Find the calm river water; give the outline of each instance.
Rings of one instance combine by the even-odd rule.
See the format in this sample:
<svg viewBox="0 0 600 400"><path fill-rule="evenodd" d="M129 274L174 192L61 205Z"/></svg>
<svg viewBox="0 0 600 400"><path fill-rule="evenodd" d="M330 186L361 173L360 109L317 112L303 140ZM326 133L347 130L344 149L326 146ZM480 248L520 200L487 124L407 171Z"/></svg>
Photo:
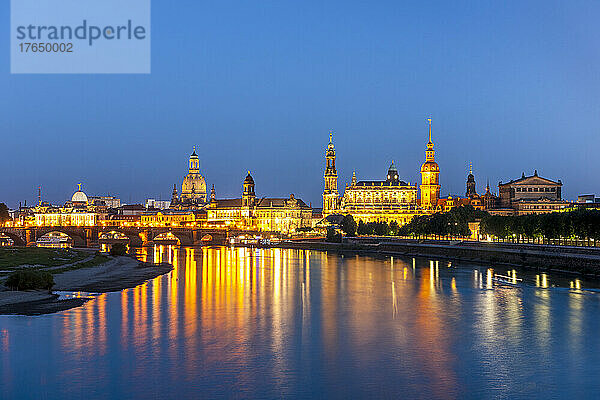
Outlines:
<svg viewBox="0 0 600 400"><path fill-rule="evenodd" d="M174 263L174 271L137 287L117 293L101 294L80 308L41 317L0 316L0 398L20 398L249 398L595 398L600 390L600 293L594 289L599 283L582 281L573 277L471 265L424 259L374 258L295 250L260 250L220 248L180 248L160 247L139 250L140 258ZM494 274L515 276L518 285L495 284Z"/></svg>

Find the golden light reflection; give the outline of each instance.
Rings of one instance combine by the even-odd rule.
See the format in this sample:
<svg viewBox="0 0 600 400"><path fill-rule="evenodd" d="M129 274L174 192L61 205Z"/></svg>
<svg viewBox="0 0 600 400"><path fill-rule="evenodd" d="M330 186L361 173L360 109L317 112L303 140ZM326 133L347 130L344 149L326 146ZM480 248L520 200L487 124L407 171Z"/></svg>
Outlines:
<svg viewBox="0 0 600 400"><path fill-rule="evenodd" d="M255 350L249 344L259 336L269 354L273 355L274 379L284 386L290 366L289 349L290 337L306 346L311 345L315 334L312 324L319 323L318 341L325 362L336 362L345 346L349 344L354 349L366 349L384 338L407 354L404 362L419 365L431 374L432 389L438 398L457 391L456 363L450 331L457 315L475 308L474 317L483 351L493 355L502 344L502 338L509 337L517 341L524 336L522 290L493 284L494 268L483 268L462 276L453 268L439 268L439 261L391 258L389 263L364 257L342 257L338 255L297 250L232 248L180 248L176 246L158 245L145 251L148 258L157 262L171 261L174 267L171 273L122 292L113 304L121 309L121 319L114 317L113 329L119 330L120 350L142 352L151 344L163 340L168 344L158 350L160 357L182 358L180 373L193 378L192 372L197 364L226 358L235 362L240 371L240 379L244 379L244 366L256 361ZM63 314L65 331L63 346L78 352L105 352L108 344L107 313L107 295L101 295L84 307ZM537 346L548 346L550 339L549 291L533 289L537 297L530 307L534 307ZM581 330L581 294L572 290L568 330L574 335ZM476 303L464 303L469 291L459 294L458 286L465 288L471 281L475 287L492 289L477 294ZM377 355L358 350L352 357L356 362L368 365L376 360ZM536 280L539 287L549 287L549 277L541 273ZM512 283L519 282L516 269L506 272ZM573 289L583 285L579 279L572 279Z"/></svg>

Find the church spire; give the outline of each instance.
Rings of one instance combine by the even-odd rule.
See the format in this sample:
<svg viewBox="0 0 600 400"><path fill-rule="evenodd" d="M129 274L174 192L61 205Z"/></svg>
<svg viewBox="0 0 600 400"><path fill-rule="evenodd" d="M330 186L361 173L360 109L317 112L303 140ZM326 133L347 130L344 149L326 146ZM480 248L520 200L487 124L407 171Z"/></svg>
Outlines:
<svg viewBox="0 0 600 400"><path fill-rule="evenodd" d="M429 128L429 138L427 146L429 148L433 148L432 135L432 119L430 118L428 118Z"/></svg>
<svg viewBox="0 0 600 400"><path fill-rule="evenodd" d="M338 198L339 196L337 188L337 173L335 164L336 160L336 155L333 140L333 131L330 129L330 141L327 147L325 156L326 160L326 166L324 176L323 206L323 214L328 215L334 212L338 209Z"/></svg>

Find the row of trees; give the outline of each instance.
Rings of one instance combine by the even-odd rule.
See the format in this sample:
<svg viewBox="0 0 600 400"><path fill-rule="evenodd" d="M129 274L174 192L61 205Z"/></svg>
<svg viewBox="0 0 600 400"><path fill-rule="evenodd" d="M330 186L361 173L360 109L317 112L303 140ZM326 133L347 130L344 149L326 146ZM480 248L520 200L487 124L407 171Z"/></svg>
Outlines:
<svg viewBox="0 0 600 400"><path fill-rule="evenodd" d="M357 235L375 235L379 236L396 235L398 234L400 228L396 222L394 221L389 224L382 222L375 222L365 223L361 221L357 224L352 215L349 214L344 216L343 220L341 221L340 228L345 234L347 236L352 237Z"/></svg>
<svg viewBox="0 0 600 400"><path fill-rule="evenodd" d="M417 236L460 237L470 236L469 222L480 221L480 230L482 234L502 239L513 238L524 238L544 241L566 238L584 240L600 240L600 210L592 210L580 209L572 211L516 216L491 216L487 212L475 209L471 206L461 206L444 213L439 213L414 217L411 222L401 227L395 222L388 223L382 222L365 223L361 221L357 224L351 215L346 215L341 224L341 229L347 236L364 235L389 236Z"/></svg>
<svg viewBox="0 0 600 400"><path fill-rule="evenodd" d="M486 212L474 209L471 205L452 208L449 212L418 216L414 217L411 222L401 227L398 234L405 236L411 235L418 236L469 236L471 233L467 223L485 218L489 215Z"/></svg>
<svg viewBox="0 0 600 400"><path fill-rule="evenodd" d="M424 235L449 236L470 236L470 231L468 227L468 222L485 217L487 213L476 210L471 206L462 206L445 213L439 213L414 217L410 223L400 227L395 221L389 223L383 222L372 222L366 223L361 221L357 224L351 215L346 215L342 221L340 228L347 236L364 235L389 236L406 236L411 235L420 236Z"/></svg>
<svg viewBox="0 0 600 400"><path fill-rule="evenodd" d="M535 214L519 216L488 216L482 219L480 229L482 233L504 239L515 236L533 239L544 239L577 238L583 240L593 239L600 240L600 210L593 210L579 209L568 212L557 212L545 214Z"/></svg>

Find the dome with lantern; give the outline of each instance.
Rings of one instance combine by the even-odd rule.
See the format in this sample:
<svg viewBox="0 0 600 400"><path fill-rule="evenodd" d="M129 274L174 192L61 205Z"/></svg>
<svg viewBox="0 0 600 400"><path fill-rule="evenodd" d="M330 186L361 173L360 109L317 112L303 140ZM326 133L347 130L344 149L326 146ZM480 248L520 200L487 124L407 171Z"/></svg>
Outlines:
<svg viewBox="0 0 600 400"><path fill-rule="evenodd" d="M86 194L81 190L81 184L78 184L78 190L72 195L71 202L72 202L74 206L84 206L88 204L88 198Z"/></svg>
<svg viewBox="0 0 600 400"><path fill-rule="evenodd" d="M181 202L188 203L201 204L206 202L206 198L207 194L205 178L200 174L199 167L199 159L194 146L194 150L189 159L189 170L182 183L181 194Z"/></svg>

